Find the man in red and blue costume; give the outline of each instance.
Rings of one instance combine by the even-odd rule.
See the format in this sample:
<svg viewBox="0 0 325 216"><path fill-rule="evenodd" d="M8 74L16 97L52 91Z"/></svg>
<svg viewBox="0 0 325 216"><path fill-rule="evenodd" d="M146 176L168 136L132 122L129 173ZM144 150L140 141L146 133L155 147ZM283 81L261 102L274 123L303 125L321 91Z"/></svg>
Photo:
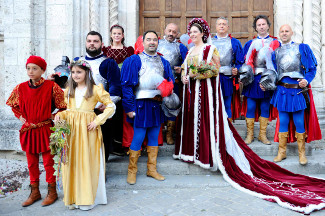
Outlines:
<svg viewBox="0 0 325 216"><path fill-rule="evenodd" d="M148 137L147 152L148 152L147 175L161 181L166 179L158 173L156 168L158 151L158 137L161 125L166 119L161 107L162 97L168 96L172 93L174 80L171 68L169 62L157 54L158 36L156 32L152 31L146 31L143 36L143 41L144 51L139 54L131 56L124 61L121 72L121 81L123 97L122 102L123 107L127 115L127 120L133 124L134 134L129 153L129 161L127 181L130 184L136 184L137 162L140 155L142 143L147 133Z"/></svg>
<svg viewBox="0 0 325 216"><path fill-rule="evenodd" d="M246 64L251 65L254 70L254 78L253 82L244 87L242 93L245 97L244 102L242 108L242 114L246 116L247 134L245 141L246 145L252 143L254 139L254 125L256 114L257 111L259 116L258 120L260 123L260 129L258 139L263 143L268 145L271 144L266 135L266 130L268 123L270 115L270 100L272 96L272 91L263 91L260 87L260 81L262 73L269 69L273 69L271 58L271 54L273 50L279 46L279 42L273 37L269 35L269 29L271 24L267 16L263 15L258 15L255 19L253 23L254 28L257 33L257 37L249 41L245 44L244 49L245 60Z"/></svg>
<svg viewBox="0 0 325 216"><path fill-rule="evenodd" d="M222 91L225 107L229 120L231 121L239 117L240 113L240 104L239 85L237 77L238 70L244 62L242 45L238 39L234 38L228 33L229 27L228 19L224 17L219 17L216 22L216 28L217 34L212 40L213 45L215 45L219 53L220 57L220 70L219 68L220 82Z"/></svg>
<svg viewBox="0 0 325 216"><path fill-rule="evenodd" d="M317 61L311 49L307 44L302 44L294 43L291 39L293 32L289 25L282 25L279 33L281 41L281 47L277 48L272 54L272 60L278 75L278 80L277 87L271 100L271 103L277 108L279 115L274 140L279 142L278 154L274 159L275 162L279 162L286 158L286 152L287 142L294 142L296 137L298 146L299 158L299 163L304 166L308 161L305 155L305 141L309 142L315 140L321 139L321 132L318 121L310 85L316 74L317 66Z"/></svg>

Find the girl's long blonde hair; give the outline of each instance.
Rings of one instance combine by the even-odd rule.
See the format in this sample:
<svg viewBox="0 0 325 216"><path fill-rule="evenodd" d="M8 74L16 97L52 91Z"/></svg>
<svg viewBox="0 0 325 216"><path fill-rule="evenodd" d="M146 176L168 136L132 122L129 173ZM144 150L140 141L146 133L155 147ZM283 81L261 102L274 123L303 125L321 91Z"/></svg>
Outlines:
<svg viewBox="0 0 325 216"><path fill-rule="evenodd" d="M87 62L83 60L77 60L79 61L74 61L69 65L70 71L72 71L72 70L73 67L77 67L83 70L85 70L86 74L85 77L85 81L87 89L84 98L87 99L93 96L93 86L96 85L93 78L91 68L88 62ZM74 98L75 96L75 90L77 86L77 84L72 78L72 72L71 72L66 86L69 90L67 97L69 98L70 97Z"/></svg>

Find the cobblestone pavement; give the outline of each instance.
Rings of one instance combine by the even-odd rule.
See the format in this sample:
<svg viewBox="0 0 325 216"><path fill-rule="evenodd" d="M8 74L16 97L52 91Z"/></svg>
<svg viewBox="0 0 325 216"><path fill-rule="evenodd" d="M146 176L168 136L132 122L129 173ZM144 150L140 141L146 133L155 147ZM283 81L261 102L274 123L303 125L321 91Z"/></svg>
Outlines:
<svg viewBox="0 0 325 216"><path fill-rule="evenodd" d="M159 182L145 176L138 176L137 184L133 186L127 186L125 175L110 177L107 185L108 204L97 206L92 210L84 212L80 210L68 210L64 205L62 201L63 194L59 192L59 201L48 207L41 207L41 200L31 206L23 208L20 204L29 196L29 191L27 186L28 182L25 182L22 190L13 194L8 197L0 199L0 215L4 216L11 215L33 216L44 215L48 216L55 215L92 215L105 216L103 215L132 216L144 215L153 216L180 216L193 215L197 216L232 215L237 215L280 216L293 216L302 214L280 207L278 204L263 200L244 193L233 188L223 180L221 174L211 176L165 176L168 178L163 182ZM46 184L41 181L41 190L43 199L46 194ZM310 214L314 216L325 215L325 210ZM40 179L44 179L44 173ZM178 186L174 183L179 182ZM147 183L149 187L146 187Z"/></svg>

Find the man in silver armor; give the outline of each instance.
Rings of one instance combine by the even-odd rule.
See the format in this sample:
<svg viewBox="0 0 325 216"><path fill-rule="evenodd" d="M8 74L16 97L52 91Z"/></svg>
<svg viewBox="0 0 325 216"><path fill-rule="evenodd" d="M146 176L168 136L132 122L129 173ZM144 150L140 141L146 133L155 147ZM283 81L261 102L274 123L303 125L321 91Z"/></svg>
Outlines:
<svg viewBox="0 0 325 216"><path fill-rule="evenodd" d="M152 31L146 31L143 36L143 41L144 51L139 54L131 56L124 61L121 72L121 82L123 95L122 102L125 111L127 115L127 121L133 123L134 133L133 139L129 151L129 161L127 181L130 184L136 184L137 163L141 150L141 146L146 134L148 135L147 154L148 152L147 175L161 181L166 179L158 173L156 168L158 151L158 137L161 125L165 120L165 116L161 106L162 98L172 94L174 80L171 68L169 62L157 54L158 36L156 32Z"/></svg>
<svg viewBox="0 0 325 216"><path fill-rule="evenodd" d="M213 45L215 45L219 53L220 57L220 68L219 70L221 87L224 100L225 104L225 107L229 120L232 121L233 114L232 111L231 106L234 89L233 81L235 76L237 76L238 70L243 63L243 50L240 41L232 37L228 32L229 28L229 24L227 18L223 17L219 17L216 22L216 28L217 34L212 40Z"/></svg>
<svg viewBox="0 0 325 216"><path fill-rule="evenodd" d="M181 73L180 67L184 60L188 51L185 45L177 41L177 36L179 33L179 29L177 25L173 23L169 23L166 27L164 34L164 38L159 40L158 49L157 47L157 52L161 53L166 60L170 63L174 78L175 80L174 91L179 97L179 89L181 84L180 79L180 71ZM166 140L167 144L171 145L174 144L173 135L175 128L176 117L168 117L167 125Z"/></svg>
<svg viewBox="0 0 325 216"><path fill-rule="evenodd" d="M118 110L122 110L121 97L120 70L116 62L112 58L108 58L103 54L102 49L103 45L102 41L102 37L100 33L92 31L87 34L86 41L86 55L84 56L74 58L75 61L79 59L87 61L91 66L92 70L92 74L94 78L96 85L103 84L104 88L109 92L112 100L115 104ZM102 126L103 135L103 139L105 147L105 161L107 162L110 153L121 155L124 154L122 148L121 141L122 143L122 121L116 113L111 119L105 122ZM95 108L96 115L102 113L105 108L105 105L98 103Z"/></svg>
<svg viewBox="0 0 325 216"><path fill-rule="evenodd" d="M268 69L273 69L271 54L275 46L279 44L277 40L273 37L269 35L269 29L271 24L267 16L263 15L258 15L254 20L253 27L257 33L257 37L247 42L244 47L245 63L253 68L254 68L254 79L252 83L244 86L242 94L245 96L243 100L247 100L247 110L243 110L246 115L247 135L245 141L246 145L252 143L254 139L254 132L255 112L258 111L258 107L259 105L260 115L259 119L260 125L260 129L258 138L262 143L267 144L271 144L266 135L266 129L268 124L270 112L270 100L272 95L272 91L263 91L260 87L260 81L262 73Z"/></svg>
<svg viewBox="0 0 325 216"><path fill-rule="evenodd" d="M289 128L289 122L293 120L295 127L295 137L297 140L299 156L299 161L301 165L307 164L307 159L305 155L305 143L307 135L306 132L313 131L308 136L307 142L315 139L312 134L316 132L320 134L319 124L317 118L310 117L310 111L315 110L313 109L308 110L308 105L310 101L310 106L314 106L311 95L308 95L307 85L313 80L316 74L317 62L309 46L305 44L294 43L291 39L293 32L289 25L282 25L279 32L282 46L275 50L273 54L273 62L278 74L278 79L277 88L273 95L271 102L278 110L279 114L279 119L280 125L278 129L278 139L279 145L278 154L274 159L275 162L279 162L286 158L286 154L287 140L291 141L295 139L290 137L290 134L293 134L292 127ZM312 128L308 128L309 124L305 124L305 116L307 115L309 121L316 121L312 124ZM275 140L277 140L277 136L275 136Z"/></svg>

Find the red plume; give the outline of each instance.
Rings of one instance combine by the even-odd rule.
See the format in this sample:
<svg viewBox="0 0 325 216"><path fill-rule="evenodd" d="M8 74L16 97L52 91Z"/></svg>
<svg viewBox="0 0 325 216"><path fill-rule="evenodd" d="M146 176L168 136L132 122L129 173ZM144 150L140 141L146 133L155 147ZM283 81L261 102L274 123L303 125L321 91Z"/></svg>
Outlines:
<svg viewBox="0 0 325 216"><path fill-rule="evenodd" d="M255 58L257 54L257 52L255 48L252 50L250 57L249 55L249 57L248 62L247 60L246 64L251 66L252 67L254 72L255 72L254 65L253 63Z"/></svg>
<svg viewBox="0 0 325 216"><path fill-rule="evenodd" d="M140 35L137 40L134 47L135 49L134 54L138 54L142 52L143 52L144 49L143 44L143 36Z"/></svg>
<svg viewBox="0 0 325 216"><path fill-rule="evenodd" d="M273 40L270 45L270 47L273 51L279 47L280 45L279 41L277 40Z"/></svg>

